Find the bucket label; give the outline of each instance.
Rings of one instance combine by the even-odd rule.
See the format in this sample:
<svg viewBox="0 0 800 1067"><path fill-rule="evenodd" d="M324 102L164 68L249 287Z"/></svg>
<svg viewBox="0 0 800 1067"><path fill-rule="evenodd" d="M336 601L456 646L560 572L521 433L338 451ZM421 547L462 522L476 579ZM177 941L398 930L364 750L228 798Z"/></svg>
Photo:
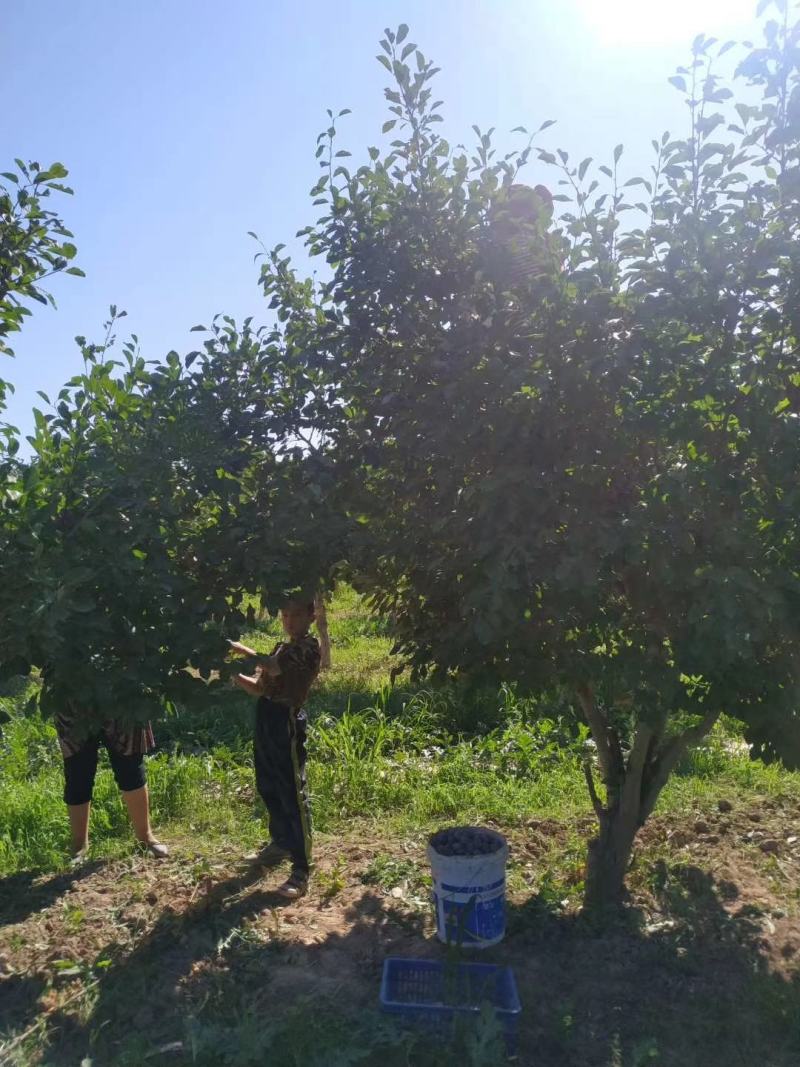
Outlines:
<svg viewBox="0 0 800 1067"><path fill-rule="evenodd" d="M435 894L435 900L438 920L448 942L464 944L477 944L487 941L495 941L503 936L505 927L505 897L501 894L489 900L474 900L467 902L460 902Z"/></svg>
<svg viewBox="0 0 800 1067"><path fill-rule="evenodd" d="M444 883L440 884L443 892L465 895L485 894L504 887L505 883L505 875L499 879L488 885L468 886L461 886Z"/></svg>

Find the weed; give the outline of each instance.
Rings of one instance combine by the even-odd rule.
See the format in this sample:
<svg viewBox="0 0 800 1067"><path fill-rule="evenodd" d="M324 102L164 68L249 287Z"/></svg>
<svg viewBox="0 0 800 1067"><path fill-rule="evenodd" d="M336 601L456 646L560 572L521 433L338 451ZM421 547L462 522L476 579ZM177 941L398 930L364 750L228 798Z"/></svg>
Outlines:
<svg viewBox="0 0 800 1067"><path fill-rule="evenodd" d="M340 855L329 870L320 869L315 875L316 879L325 899L332 899L342 892L346 886L346 875L347 869L346 860Z"/></svg>
<svg viewBox="0 0 800 1067"><path fill-rule="evenodd" d="M63 921L66 930L71 933L77 932L84 925L86 918L86 912L81 908L71 904L65 903L63 907Z"/></svg>
<svg viewBox="0 0 800 1067"><path fill-rule="evenodd" d="M419 865L410 859L397 857L384 853L379 853L371 862L362 875L361 879L364 884L377 886L388 891L403 884L418 887L424 884L425 879Z"/></svg>

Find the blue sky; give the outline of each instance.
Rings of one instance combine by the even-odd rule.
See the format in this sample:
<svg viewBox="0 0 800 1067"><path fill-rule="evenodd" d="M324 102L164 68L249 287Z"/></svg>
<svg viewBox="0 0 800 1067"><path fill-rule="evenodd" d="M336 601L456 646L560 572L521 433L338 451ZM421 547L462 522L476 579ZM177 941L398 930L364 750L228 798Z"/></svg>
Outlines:
<svg viewBox="0 0 800 1067"><path fill-rule="evenodd" d="M446 101L444 133L452 143L471 138L470 125L496 126L504 141L510 128L555 119L546 144L607 163L615 143L624 142L626 176L644 173L650 162L650 139L668 129L677 134L685 124L685 105L665 80L684 59L695 32L740 39L756 33L751 0L388 0L227 0L37 0L19 0L0 15L0 169L8 169L14 156L67 165L76 195L61 202L87 277L56 279L57 312L40 307L12 343L18 358L4 362L3 375L17 386L6 418L28 432L37 388L53 394L80 366L74 335L99 338L109 303L123 307L148 359L195 347L189 329L218 313L266 318L247 230L256 230L268 246L283 240L303 258L293 234L315 217L308 193L318 174L314 153L316 135L327 123L325 109L353 109L342 125L342 143L359 163L369 144L381 144L386 73L374 58L383 27L408 22L413 40L442 67L436 95ZM549 177L533 168L531 182Z"/></svg>

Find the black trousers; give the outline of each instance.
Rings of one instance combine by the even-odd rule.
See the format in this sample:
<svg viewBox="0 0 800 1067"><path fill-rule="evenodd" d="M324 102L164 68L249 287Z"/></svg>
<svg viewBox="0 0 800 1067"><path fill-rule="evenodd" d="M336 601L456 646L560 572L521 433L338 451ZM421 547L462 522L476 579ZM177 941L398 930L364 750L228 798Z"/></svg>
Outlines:
<svg viewBox="0 0 800 1067"><path fill-rule="evenodd" d="M307 873L311 862L311 819L306 776L306 748L307 722L305 713L267 698L260 698L256 708L254 739L254 758L257 789L268 810L271 839L274 843L290 852L293 866Z"/></svg>
<svg viewBox="0 0 800 1067"><path fill-rule="evenodd" d="M64 759L64 775L65 779L64 800L67 805L80 805L91 801L98 760L99 747L102 742L107 750L112 770L119 788L123 791L133 791L142 787L146 784L143 754L121 755L113 751L106 741L104 734L100 733L85 742L77 753Z"/></svg>

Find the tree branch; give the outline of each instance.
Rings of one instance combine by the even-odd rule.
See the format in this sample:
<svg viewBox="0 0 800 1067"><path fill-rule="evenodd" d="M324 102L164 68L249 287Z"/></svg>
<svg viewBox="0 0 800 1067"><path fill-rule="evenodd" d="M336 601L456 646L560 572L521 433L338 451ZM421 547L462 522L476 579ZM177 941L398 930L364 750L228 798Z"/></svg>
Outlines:
<svg viewBox="0 0 800 1067"><path fill-rule="evenodd" d="M602 824L607 814L606 810L603 805L597 793L591 766L588 759L583 761L582 765L590 796L595 813L598 819Z"/></svg>
<svg viewBox="0 0 800 1067"><path fill-rule="evenodd" d="M644 823L651 813L660 794L672 771L691 745L695 744L707 735L718 719L722 711L708 711L699 724L686 730L674 738L666 745L654 764L652 777L648 783L642 802L640 813L640 824Z"/></svg>
<svg viewBox="0 0 800 1067"><path fill-rule="evenodd" d="M642 801L642 781L652 738L654 732L652 726L645 722L640 722L637 727L625 770L625 776L622 793L622 808L625 812L634 813L638 824Z"/></svg>
<svg viewBox="0 0 800 1067"><path fill-rule="evenodd" d="M587 685L577 686L576 692L596 745L602 778L609 790L616 790L620 780L624 775L624 767L618 739L613 735L605 716L598 706L591 688Z"/></svg>

